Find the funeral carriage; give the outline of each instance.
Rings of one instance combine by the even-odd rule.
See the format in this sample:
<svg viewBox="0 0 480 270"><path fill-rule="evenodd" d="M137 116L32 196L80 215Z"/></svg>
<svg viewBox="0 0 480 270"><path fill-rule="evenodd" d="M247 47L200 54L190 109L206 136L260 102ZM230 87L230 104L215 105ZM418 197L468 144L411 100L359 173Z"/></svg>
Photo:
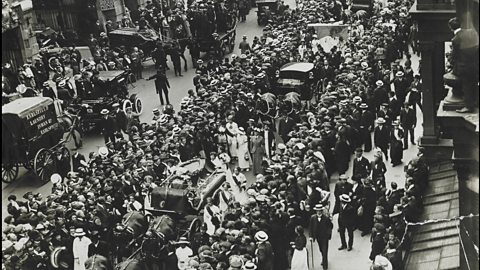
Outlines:
<svg viewBox="0 0 480 270"><path fill-rule="evenodd" d="M175 173L166 179L160 186L153 189L151 193L151 197L150 206L145 208L146 215L152 225L142 245L142 253L155 257L161 257L161 254L167 240L174 243L180 237L184 237L191 241L195 233L199 230L202 223L199 218L199 214L206 204L207 198L216 196L217 192L226 179L226 175L224 171L216 170L211 173L204 169L206 160L197 158L177 165L177 169ZM173 230L165 224L175 224L175 229ZM162 245L155 249L151 248L151 245ZM150 252L155 250L156 254Z"/></svg>
<svg viewBox="0 0 480 270"><path fill-rule="evenodd" d="M265 25L269 22L267 21L271 19L276 15L277 9L279 5L279 1L277 0L258 0L256 1L257 9L257 21L258 25Z"/></svg>
<svg viewBox="0 0 480 270"><path fill-rule="evenodd" d="M128 50L132 50L133 47L137 47L138 49L142 50L144 55L142 60L147 60L155 49L157 45L157 41L160 40L160 36L154 30L150 29L137 30L136 28L122 28L111 31L108 35L111 44L115 44L115 46L119 46L112 49L115 51L120 51L120 46L124 46Z"/></svg>
<svg viewBox="0 0 480 270"><path fill-rule="evenodd" d="M64 144L69 140L64 138L65 131L73 131L72 126L73 122L62 116L58 118L53 100L45 97L29 97L27 98L20 98L2 106L2 181L6 183L10 183L17 178L19 171L19 167L22 166L36 175L43 181L49 181L52 174L61 170L65 164L61 162L68 162L67 167L70 165L70 151Z"/></svg>
<svg viewBox="0 0 480 270"><path fill-rule="evenodd" d="M80 112L81 120L81 126L84 131L95 129L102 119L101 111L104 109L112 110L112 105L116 103L120 104L121 109L126 112L130 108L135 117L139 115L143 112L143 103L136 93L129 95L128 90L129 74L127 71L119 70L115 71L99 71L99 79L105 91L104 95L100 96L88 95L84 97L77 97L71 106L72 110Z"/></svg>
<svg viewBox="0 0 480 270"><path fill-rule="evenodd" d="M277 76L276 85L274 90L274 94L278 96L284 96L290 92L295 92L299 94L301 100L307 101L312 99L315 86L316 88L315 81L313 71L314 67L314 63L298 62L294 62L283 65L277 73L276 76Z"/></svg>

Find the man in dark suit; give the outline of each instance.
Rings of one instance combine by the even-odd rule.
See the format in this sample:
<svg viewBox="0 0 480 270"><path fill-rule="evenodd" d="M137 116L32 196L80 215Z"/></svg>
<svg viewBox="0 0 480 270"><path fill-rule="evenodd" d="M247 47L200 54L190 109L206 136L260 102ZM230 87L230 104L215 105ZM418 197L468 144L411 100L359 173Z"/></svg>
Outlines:
<svg viewBox="0 0 480 270"><path fill-rule="evenodd" d="M344 194L351 194L353 185L351 183L347 182L348 178L345 174L339 176L339 180L335 185L334 193L335 199L335 203L333 213L333 215L339 213L340 207L340 196Z"/></svg>
<svg viewBox="0 0 480 270"><path fill-rule="evenodd" d="M415 145L414 139L414 129L416 125L417 120L416 115L416 111L411 108L409 103L405 102L403 107L400 113L400 124L404 130L404 149L408 149L408 142L409 132L410 134L410 142L411 140L412 145Z"/></svg>
<svg viewBox="0 0 480 270"><path fill-rule="evenodd" d="M110 247L107 242L103 241L100 240L99 232L97 230L93 230L91 234L91 238L92 242L89 246L88 249L88 255L89 257L95 255L100 255L105 257L108 258L109 254Z"/></svg>
<svg viewBox="0 0 480 270"><path fill-rule="evenodd" d="M155 79L155 85L156 91L159 96L161 104L162 105L164 105L164 102L163 95L165 95L165 100L166 104L170 104L169 100L168 91L170 87L170 85L167 77L166 76L164 68L159 68L161 69L158 69L156 74L151 76L147 80Z"/></svg>
<svg viewBox="0 0 480 270"><path fill-rule="evenodd" d="M255 234L255 239L257 242L257 248L256 252L257 258L258 264L257 262L258 269L269 270L274 270L273 267L274 261L273 263L274 257L272 246L268 240L268 236L264 231L260 231Z"/></svg>
<svg viewBox="0 0 480 270"><path fill-rule="evenodd" d="M401 109L401 105L395 95L395 93L394 91L390 91L389 93L389 97L388 108L390 118L393 122L397 118L400 113Z"/></svg>
<svg viewBox="0 0 480 270"><path fill-rule="evenodd" d="M72 160L73 170L74 172L78 172L78 169L83 166L81 163L82 159L84 161L86 161L85 156L77 151L75 151L72 156Z"/></svg>
<svg viewBox="0 0 480 270"><path fill-rule="evenodd" d="M289 138L288 134L290 133L295 125L295 121L292 118L285 114L282 114L284 115L280 118L279 125L279 134L282 139L284 143L288 142Z"/></svg>
<svg viewBox="0 0 480 270"><path fill-rule="evenodd" d="M365 179L370 173L371 168L370 167L370 163L367 158L363 157L363 151L360 147L355 150L355 158L353 164L353 170L352 179L355 180Z"/></svg>
<svg viewBox="0 0 480 270"><path fill-rule="evenodd" d="M112 106L113 110L113 114L115 126L115 132L119 132L124 131L126 134L127 130L127 117L126 113L122 110L121 110L119 106L120 106L119 103L114 103Z"/></svg>
<svg viewBox="0 0 480 270"><path fill-rule="evenodd" d="M107 143L111 141L112 143L115 142L115 125L113 117L109 115L109 110L105 109L104 108L101 112L102 116L101 125L102 129L102 133L104 137L105 143Z"/></svg>
<svg viewBox="0 0 480 270"><path fill-rule="evenodd" d="M353 243L354 237L353 233L355 229L356 213L356 208L351 204L351 200L350 195L344 194L340 196L341 203L339 215L338 219L339 229L340 236L342 245L338 250L342 250L347 248L347 243L345 237L345 230L347 230L349 239L348 242L348 247L347 251L351 251L353 247Z"/></svg>
<svg viewBox="0 0 480 270"><path fill-rule="evenodd" d="M330 214L328 213L328 209L321 205L316 205L314 208L317 214L312 215L309 223L310 241L317 241L320 251L322 255L322 263L323 269L328 269L328 248L332 233L333 225Z"/></svg>
<svg viewBox="0 0 480 270"><path fill-rule="evenodd" d="M390 132L389 128L385 126L386 120L380 117L376 120L377 124L377 125L374 130L374 143L376 147L380 148L385 155L386 159L387 161L388 159L388 152L390 136Z"/></svg>
<svg viewBox="0 0 480 270"><path fill-rule="evenodd" d="M368 110L368 105L364 103L363 103L358 106L361 110L360 123L359 129L362 142L363 143L365 152L370 152L372 148L371 131L373 129L374 123L374 117L373 113Z"/></svg>
<svg viewBox="0 0 480 270"><path fill-rule="evenodd" d="M463 93L463 99L465 103L465 107L456 111L460 113L466 113L473 112L478 101L478 96L475 98L475 89L478 89L477 82L478 84L478 69L479 65L478 60L478 54L479 42L478 33L473 29L462 29L459 20L456 18L451 18L448 23L449 27L454 34L452 41L452 50L451 55L453 68L452 73L459 78L459 85L453 88L453 95L459 96Z"/></svg>

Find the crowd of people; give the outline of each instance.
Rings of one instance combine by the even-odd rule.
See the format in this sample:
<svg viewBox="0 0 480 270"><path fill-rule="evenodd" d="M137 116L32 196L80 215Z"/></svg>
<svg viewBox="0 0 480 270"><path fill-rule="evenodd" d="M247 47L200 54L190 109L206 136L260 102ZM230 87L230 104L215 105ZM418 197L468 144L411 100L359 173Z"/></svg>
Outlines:
<svg viewBox="0 0 480 270"><path fill-rule="evenodd" d="M403 269L401 252L405 241L405 221L415 221L422 204L422 194L425 189L428 170L421 153L407 164L404 189L385 177L388 159L396 166L402 164L403 150L415 143L416 105L420 105L421 82L411 67L407 34L411 26L408 11L412 1L374 2L369 16L361 17L342 11L342 5L334 1L299 1L298 9L285 11L267 25L261 37L256 37L249 46L242 46L242 55L223 60L198 61L194 87L182 101L178 113L170 105L154 110L154 117L150 123L142 123L132 118L123 118L122 128L106 139L106 147L86 157L76 151L72 156L72 168L64 168L52 177L54 184L51 195L28 192L22 199L9 196L8 214L2 235L3 267L7 269L51 269L50 256L55 247L65 247L70 257L64 269L83 269L86 259L96 253L109 258L114 247L107 235L125 213L140 211L148 201L151 191L175 171L178 163L198 157L206 159L208 167L230 168L224 164L237 164L232 175L234 182L249 197L244 204L236 202L228 185L223 185L225 207L216 206L210 201L199 215L204 216L204 224L191 241L180 239L176 253L179 269L308 269L306 246L309 240L317 244L322 256L322 267L327 270L329 241L334 231L332 216L338 214L338 231L341 241L339 250L351 251L354 246L354 229L362 230L362 237L370 234L372 269ZM275 81L275 71L287 63L299 60L314 63L314 77L325 85L315 102L289 113L279 111L280 119L276 120L257 111L255 104ZM307 23L328 22L332 19L351 23L350 35L342 50L335 47L329 52L320 47L314 31L307 27ZM252 169L255 180L250 186L243 171ZM370 162L362 153L375 151L375 158ZM352 176L346 175L354 152ZM330 181L336 181L334 190L330 191ZM92 68L94 74L101 68L97 65ZM335 204L330 206L330 196L334 197ZM407 59L402 65L400 59L405 55ZM330 178L338 173L339 179ZM157 66L160 71L164 64Z"/></svg>

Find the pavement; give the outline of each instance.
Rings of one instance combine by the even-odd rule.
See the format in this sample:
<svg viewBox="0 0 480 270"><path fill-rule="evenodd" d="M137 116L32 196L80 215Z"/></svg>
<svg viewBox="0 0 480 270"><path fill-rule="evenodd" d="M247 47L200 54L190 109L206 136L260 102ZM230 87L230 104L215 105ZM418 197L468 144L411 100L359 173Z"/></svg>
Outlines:
<svg viewBox="0 0 480 270"><path fill-rule="evenodd" d="M337 214L333 218L334 226L333 233L329 248L329 270L358 270L369 269L372 262L368 259L371 247L369 236L361 237L359 231L355 231L353 250L349 252L345 250L340 251L336 249L341 245L338 232ZM52 183L43 183L21 167L19 174L19 178L10 184L2 183L2 227L3 220L7 215L6 205L8 204L7 197L13 193L20 199L26 191L40 192L45 196L51 193ZM174 77L173 66L169 60L170 69L167 73L171 86L169 96L174 109L178 112L181 99L187 95L188 89L193 89L193 78L195 71L192 67L191 59L187 49L185 53L189 68L187 72L182 72L183 77ZM158 95L155 93L154 80L148 81L142 79L134 83L134 87L129 90L130 94L137 93L143 101L144 111L140 118L142 122L150 122L153 116L152 109L161 108ZM250 44L254 36L262 35L262 28L257 25L256 18L256 8L250 11L246 22L239 23L237 27L235 54L240 55L238 47L243 35L247 35ZM387 161L387 170L386 177L387 187L393 181L397 182L399 186L403 187L405 181L403 165L392 167ZM104 145L103 136L96 134L90 134L84 138L84 147L78 151L86 155ZM313 244L313 253L309 242L307 244L310 264L313 256L313 267L310 266L310 270L320 270L321 256L317 245ZM153 61L149 60L144 63L143 78L147 78L155 73ZM410 146L404 153L404 161L407 162L417 154L417 146ZM416 139L422 134L422 112L417 108L417 114L418 124L415 130ZM419 58L413 55L412 62L414 70L418 73ZM330 188L332 192L339 175L335 174L331 177ZM235 197L243 201L246 194L239 194L238 189L234 189ZM249 184L253 183L255 178L251 172L246 173ZM366 158L372 161L374 152L365 153ZM286 5L295 6L294 0L285 0ZM352 163L346 175L351 176ZM74 148L73 143L69 144L70 149ZM335 201L331 195L332 206Z"/></svg>

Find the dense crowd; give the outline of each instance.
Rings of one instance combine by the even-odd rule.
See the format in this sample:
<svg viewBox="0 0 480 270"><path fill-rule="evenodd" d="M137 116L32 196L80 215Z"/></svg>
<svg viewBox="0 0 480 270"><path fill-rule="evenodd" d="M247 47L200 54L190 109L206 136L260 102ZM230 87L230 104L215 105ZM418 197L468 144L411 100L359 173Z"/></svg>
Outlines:
<svg viewBox="0 0 480 270"><path fill-rule="evenodd" d="M332 1L300 1L298 9L286 11L265 27L264 33L242 49L242 55L223 60L197 61L197 73L193 80L195 86L181 102L181 109L176 113L169 104L161 111L156 109L151 123L141 123L117 110L110 120L116 132L106 139L107 147L86 157L76 151L73 155L73 167L59 169L59 175L54 176L52 194L44 198L41 194L28 192L22 200L10 195L2 237L3 264L4 269L50 269L49 253L56 247L66 247L77 270L90 255L97 254L109 257L112 246L107 235L124 214L141 210L148 200L151 191L174 172L177 164L197 157L206 158L208 167L226 168L225 164L239 162L233 173L233 182L249 196L244 204L235 201L228 184L223 186L223 206L210 203L199 214L204 216L204 224L191 242L183 239L177 243L176 257L179 269L288 269L305 269L307 239L303 231L308 228L313 242L317 242L322 255L323 268L328 269L328 248L333 226L331 216L339 214L340 250L353 248L353 230L360 229L363 236L371 234L372 249L369 258L374 262L371 269L402 269L401 249L404 242L405 221L414 221L421 207L428 169L420 154L407 164L405 187L400 189L394 181L387 187L385 176L387 169L384 159L390 158L393 166L401 164L404 149L414 142L414 128L416 124L416 104L419 104L421 87L418 75L414 75L408 53L408 34L411 27L407 12L411 3L407 1L388 2L387 7L376 1L371 8L371 16L362 17L342 11L342 4ZM315 101L289 113L281 111L278 121L256 110L256 103L275 81L275 71L291 61L307 61L315 64L314 76L324 84ZM319 46L316 34L306 27L309 22L330 22L330 18L351 23L350 35L341 48L334 47L329 53ZM242 171L252 169L256 179L249 187ZM336 171L340 176L333 191L329 189L330 178ZM355 153L352 177L345 176L353 153ZM365 152L376 151L374 160L370 161L361 155ZM332 191L336 203L332 207L328 201ZM102 63L92 67L92 74L101 69ZM402 65L400 61L404 54L408 60ZM37 85L49 79L46 75ZM276 141L274 131L282 138Z"/></svg>

